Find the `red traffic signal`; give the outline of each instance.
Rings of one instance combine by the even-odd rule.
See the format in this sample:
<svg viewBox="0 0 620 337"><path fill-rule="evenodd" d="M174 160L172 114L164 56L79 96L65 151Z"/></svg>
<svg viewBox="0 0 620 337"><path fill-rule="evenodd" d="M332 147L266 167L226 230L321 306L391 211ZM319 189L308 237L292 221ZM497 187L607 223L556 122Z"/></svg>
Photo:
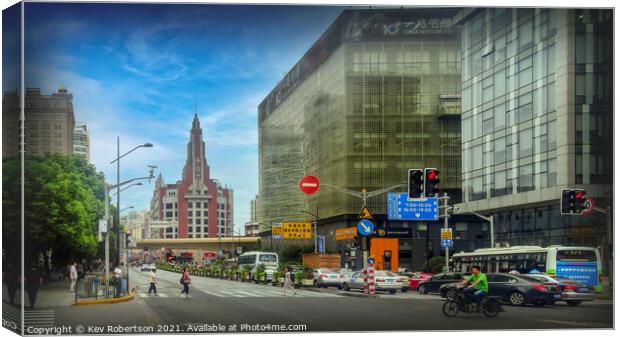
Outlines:
<svg viewBox="0 0 620 337"><path fill-rule="evenodd" d="M426 197L434 197L439 191L439 181L440 183L439 175L439 171L435 168L425 168L425 172L424 191Z"/></svg>
<svg viewBox="0 0 620 337"><path fill-rule="evenodd" d="M586 203L587 199L585 196L587 192L585 190L579 189L571 190L573 189L563 189L561 199L561 214L574 215L581 215L586 208Z"/></svg>

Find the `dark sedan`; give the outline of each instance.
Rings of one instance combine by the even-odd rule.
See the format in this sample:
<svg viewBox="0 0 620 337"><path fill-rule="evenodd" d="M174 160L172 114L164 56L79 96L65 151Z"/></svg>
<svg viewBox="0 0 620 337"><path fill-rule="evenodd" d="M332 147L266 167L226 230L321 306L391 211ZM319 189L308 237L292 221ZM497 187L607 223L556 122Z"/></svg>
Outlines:
<svg viewBox="0 0 620 337"><path fill-rule="evenodd" d="M450 283L458 282L468 275L465 273L450 272L444 273L437 274L419 283L418 287L418 291L420 294L435 293L439 292L440 286Z"/></svg>
<svg viewBox="0 0 620 337"><path fill-rule="evenodd" d="M525 275L494 274L486 274L489 287L489 296L499 296L504 301L508 302L513 305L518 305L533 304L539 306L552 303L555 301L560 300L562 296L559 287L553 283L547 283ZM445 298L452 299L456 291L457 282L441 286L439 291L441 296Z"/></svg>

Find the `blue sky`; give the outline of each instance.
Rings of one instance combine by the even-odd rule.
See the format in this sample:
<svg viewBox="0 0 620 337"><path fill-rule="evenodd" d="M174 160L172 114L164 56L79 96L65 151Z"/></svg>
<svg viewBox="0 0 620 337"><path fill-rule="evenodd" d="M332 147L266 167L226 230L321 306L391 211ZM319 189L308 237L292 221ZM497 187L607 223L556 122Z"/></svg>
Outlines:
<svg viewBox="0 0 620 337"><path fill-rule="evenodd" d="M152 149L141 149L122 159L121 180L146 175L148 164L156 164L167 182L173 183L180 179L194 110L195 96L212 177L231 186L235 192L235 224L240 228L249 218L249 202L258 191L258 159L257 106L283 76L300 58L342 11L342 7L211 5L101 4L59 4L27 3L25 13L26 87L41 87L44 94L50 94L63 84L73 94L76 120L88 123L91 140L91 161L111 182L116 180L116 166L109 164L116 154L116 136L121 136L121 153L147 141L155 144ZM121 208L131 205L138 209L148 208L153 189L152 183L130 188L122 194Z"/></svg>

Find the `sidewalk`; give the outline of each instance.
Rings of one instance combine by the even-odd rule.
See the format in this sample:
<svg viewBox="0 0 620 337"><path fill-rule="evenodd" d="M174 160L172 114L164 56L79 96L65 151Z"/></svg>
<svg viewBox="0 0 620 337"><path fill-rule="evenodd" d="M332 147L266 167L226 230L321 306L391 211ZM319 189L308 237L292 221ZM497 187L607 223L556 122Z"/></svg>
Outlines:
<svg viewBox="0 0 620 337"><path fill-rule="evenodd" d="M75 298L74 292L69 291L70 285L70 281L68 280L58 282L49 282L39 287L35 304L35 309L50 309L62 306L68 306L73 305ZM21 306L21 291L19 288L16 292L15 301L16 305ZM5 285L3 283L3 302L8 303L8 293ZM26 306L26 310L29 310L29 300L27 291L25 290L24 299Z"/></svg>

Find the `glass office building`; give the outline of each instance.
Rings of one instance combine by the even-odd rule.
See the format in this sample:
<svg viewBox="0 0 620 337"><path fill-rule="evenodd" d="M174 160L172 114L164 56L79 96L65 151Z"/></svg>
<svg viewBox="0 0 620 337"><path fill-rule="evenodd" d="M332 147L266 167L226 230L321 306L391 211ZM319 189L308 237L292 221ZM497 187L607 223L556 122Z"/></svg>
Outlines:
<svg viewBox="0 0 620 337"><path fill-rule="evenodd" d="M495 214L496 242L514 245L549 245L553 244L604 247L611 237L603 214L595 212L587 216L568 216L559 214L560 197L562 188L584 188L599 208L611 205L613 176L612 134L613 130L613 70L613 10L521 8L470 9L460 11L454 19L462 26L462 179L463 203L459 205L461 210Z"/></svg>
<svg viewBox="0 0 620 337"><path fill-rule="evenodd" d="M303 211L318 212L320 218L359 213L363 200L328 187L327 184L357 191L372 191L405 183L408 168L436 167L441 171L442 190L449 191L453 198L460 199L460 85L460 32L451 24L456 9L431 10L427 9L388 9L384 10L345 10L259 106L259 193L260 197L259 222L264 225L294 219L313 219ZM317 175L323 185L319 192L309 197L303 196L298 187L298 180L305 174ZM368 199L368 206L373 213L386 214L386 194ZM394 191L407 191L404 185Z"/></svg>

